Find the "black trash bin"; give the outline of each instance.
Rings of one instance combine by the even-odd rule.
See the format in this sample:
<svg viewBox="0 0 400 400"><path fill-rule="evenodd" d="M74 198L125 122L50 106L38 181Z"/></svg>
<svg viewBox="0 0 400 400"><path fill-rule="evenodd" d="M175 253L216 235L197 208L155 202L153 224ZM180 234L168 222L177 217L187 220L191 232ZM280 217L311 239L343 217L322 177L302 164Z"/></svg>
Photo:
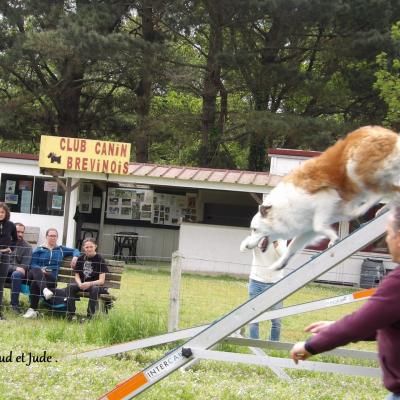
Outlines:
<svg viewBox="0 0 400 400"><path fill-rule="evenodd" d="M362 288L369 288L376 287L380 282L385 275L386 271L382 260L366 258L363 262L361 267L360 286Z"/></svg>

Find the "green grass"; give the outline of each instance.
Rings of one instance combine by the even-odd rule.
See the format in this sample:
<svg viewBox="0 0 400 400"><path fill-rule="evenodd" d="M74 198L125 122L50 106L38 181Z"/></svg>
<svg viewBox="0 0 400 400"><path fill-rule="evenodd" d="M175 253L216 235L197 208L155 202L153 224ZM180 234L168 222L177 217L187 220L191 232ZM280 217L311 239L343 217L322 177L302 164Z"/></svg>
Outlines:
<svg viewBox="0 0 400 400"><path fill-rule="evenodd" d="M124 273L122 287L118 294L118 300L110 313L86 324L67 323L63 318L50 315L38 320L25 320L6 311L7 322L1 323L0 357L13 352L13 362L1 362L0 375L0 399L72 399L95 399L167 352L172 345L136 351L117 356L91 360L63 359L66 355L108 345L151 336L166 332L169 294L169 275L165 268L159 270L156 265L150 265L145 268L128 270ZM186 373L176 372L141 395L141 399L229 400L234 399L285 399L294 397L298 400L313 399L383 399L386 393L379 379L350 377L340 375L289 370L287 371L294 380L290 383L278 379L269 369L256 366L210 362L202 362ZM223 277L210 277L191 275L183 275L180 328L195 326L215 320L247 300L247 281ZM293 342L307 338L302 329L312 321L323 319L336 319L360 306L356 303L283 319L282 341ZM318 285L309 285L284 301L286 306L330 297L351 292L352 288L341 288ZM44 351L52 357L52 362L27 365L16 361L17 356L23 353L27 359L29 352L40 356ZM357 343L349 347L360 349L375 350L375 343ZM246 348L223 345L224 350L247 352ZM78 312L85 314L87 302L83 300L78 303ZM266 337L270 325L266 322L261 324L261 334ZM269 351L270 355L287 357L288 353L281 351ZM319 356L314 360L346 361L331 357ZM4 298L10 298L7 290ZM358 363L363 366L371 363ZM27 303L24 297L25 308Z"/></svg>

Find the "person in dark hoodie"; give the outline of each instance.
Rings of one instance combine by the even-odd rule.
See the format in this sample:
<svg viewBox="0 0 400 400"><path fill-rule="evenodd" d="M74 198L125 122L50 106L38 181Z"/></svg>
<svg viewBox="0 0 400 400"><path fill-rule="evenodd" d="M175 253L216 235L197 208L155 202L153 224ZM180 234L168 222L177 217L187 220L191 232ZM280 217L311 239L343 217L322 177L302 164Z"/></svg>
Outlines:
<svg viewBox="0 0 400 400"><path fill-rule="evenodd" d="M2 303L3 299L4 285L7 277L10 261L10 256L16 243L18 239L15 224L10 221L10 211L8 206L4 203L0 202L0 321L5 319L3 313L3 308Z"/></svg>
<svg viewBox="0 0 400 400"><path fill-rule="evenodd" d="M304 360L313 355L321 353L352 342L370 340L376 340L378 344L378 353L383 375L383 384L391 392L386 400L400 400L400 264L382 280L376 291L362 307L355 312L335 322L329 321L321 321L311 324L304 331L316 334L305 342L296 343L291 350L291 357L296 363L300 360ZM400 263L400 206L393 206L390 212L387 227L386 241L390 253L394 262Z"/></svg>
<svg viewBox="0 0 400 400"><path fill-rule="evenodd" d="M54 293L57 283L57 278L60 267L64 257L72 256L71 267L75 268L78 257L80 254L79 250L63 246L57 244L58 236L57 229L51 228L46 231L46 243L38 247L33 251L32 256L31 265L28 274L28 281L30 285L30 307L22 317L30 319L37 318L39 314L37 310L40 298L43 296L47 301L54 297Z"/></svg>

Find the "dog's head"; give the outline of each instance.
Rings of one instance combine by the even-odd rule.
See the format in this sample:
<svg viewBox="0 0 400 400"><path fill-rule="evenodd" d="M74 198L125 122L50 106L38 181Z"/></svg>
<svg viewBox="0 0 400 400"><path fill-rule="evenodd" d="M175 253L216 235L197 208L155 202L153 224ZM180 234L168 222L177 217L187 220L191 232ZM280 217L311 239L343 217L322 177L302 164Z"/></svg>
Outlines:
<svg viewBox="0 0 400 400"><path fill-rule="evenodd" d="M272 206L270 205L263 204L259 206L259 212L253 216L250 226L251 230L251 234L244 239L240 245L240 249L242 252L247 250L252 249L258 246L263 253L266 250L271 240L269 236L271 232L269 225L269 220L268 216L271 210Z"/></svg>
<svg viewBox="0 0 400 400"><path fill-rule="evenodd" d="M54 153L52 152L50 152L47 157L48 158L50 158L54 156Z"/></svg>

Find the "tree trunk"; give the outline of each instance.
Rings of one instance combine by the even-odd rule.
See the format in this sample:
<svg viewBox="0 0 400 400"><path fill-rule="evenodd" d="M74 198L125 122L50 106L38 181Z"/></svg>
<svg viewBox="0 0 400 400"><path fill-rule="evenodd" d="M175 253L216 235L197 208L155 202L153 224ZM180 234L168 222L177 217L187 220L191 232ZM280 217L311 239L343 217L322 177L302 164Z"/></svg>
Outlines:
<svg viewBox="0 0 400 400"><path fill-rule="evenodd" d="M149 116L152 94L152 68L154 61L154 57L153 50L148 48L144 52L142 61L140 82L135 92L137 97L137 104L135 108L136 114L137 112L138 122L135 137L136 159L137 162L148 162L149 154L149 133L150 129L149 122ZM144 40L150 43L154 42L154 33L153 11L152 7L144 6L138 11L142 21L142 35Z"/></svg>
<svg viewBox="0 0 400 400"><path fill-rule="evenodd" d="M65 60L62 66L60 79L55 92L53 99L57 109L58 125L57 132L59 136L76 137L79 135L80 129L80 100L82 89L82 82L85 71L85 66L77 57L70 57Z"/></svg>
<svg viewBox="0 0 400 400"><path fill-rule="evenodd" d="M209 50L207 60L207 66L204 80L204 84L202 96L203 101L202 106L202 120L201 129L202 131L200 157L200 166L209 166L212 162L213 158L218 147L218 139L222 132L223 125L221 123L221 119L216 120L217 110L217 96L220 89L221 71L221 67L217 57L223 50L223 32L221 18L217 10L214 9L214 5L205 4L209 7L210 19Z"/></svg>
<svg viewBox="0 0 400 400"><path fill-rule="evenodd" d="M252 132L250 138L249 157L248 162L248 166L249 170L254 171L264 171L266 167L267 162L266 157L267 157L266 150L266 136L263 134L257 134L256 132Z"/></svg>
<svg viewBox="0 0 400 400"><path fill-rule="evenodd" d="M261 132L257 131L252 131L250 134L250 140L248 162L248 166L249 170L256 171L265 171L267 164L267 128ZM268 109L269 95L267 94L260 96L253 93L254 97L256 111L264 111Z"/></svg>

